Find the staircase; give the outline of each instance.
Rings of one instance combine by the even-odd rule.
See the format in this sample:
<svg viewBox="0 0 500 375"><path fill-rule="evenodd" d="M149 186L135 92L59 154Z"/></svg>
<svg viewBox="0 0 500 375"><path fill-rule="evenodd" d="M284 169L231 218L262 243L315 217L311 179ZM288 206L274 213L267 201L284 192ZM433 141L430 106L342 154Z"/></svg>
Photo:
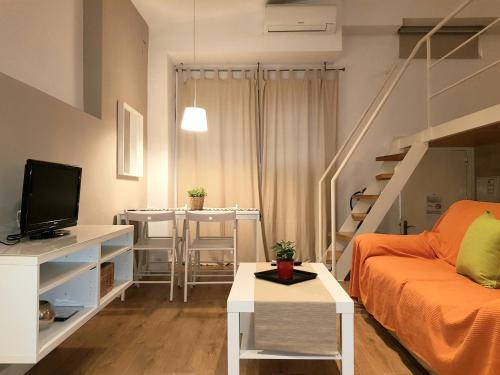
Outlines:
<svg viewBox="0 0 500 375"><path fill-rule="evenodd" d="M384 83L326 169L318 184L319 193L318 234L317 259L327 263L338 280L344 280L350 271L354 239L356 235L375 232L425 154L431 141L446 136L470 129L500 122L500 106L492 107L436 127L430 127L430 109L431 99L500 63L500 60L435 93L431 92L430 78L432 68L500 21L500 19L495 20L464 43L443 57L432 63L430 55L432 36L464 9L468 7L475 0L467 0L461 4L418 42L408 58L400 68L394 67ZM353 196L354 204L350 213L341 225L337 226L336 204L336 183L345 166L357 149L395 89L419 50L427 46L427 77L422 77L427 79L427 128L421 132L394 140L387 154L378 157L372 162L380 164L378 171L367 184L367 189L362 193ZM325 182L329 177L331 190L330 201L331 206L330 231L326 230L325 200Z"/></svg>
<svg viewBox="0 0 500 375"><path fill-rule="evenodd" d="M337 278L343 280L347 275L350 270L353 242L354 235L375 232L415 169L418 165L428 148L428 143L419 142L412 145L408 151L404 151L397 154L382 156L376 159L388 158L394 155L399 155L400 161L390 160L379 161L380 165L379 173L375 177L369 184L364 193L355 196L356 202L353 206L352 212L343 223L335 237L336 247L343 249L337 260ZM384 180L377 177L381 175L384 175Z"/></svg>

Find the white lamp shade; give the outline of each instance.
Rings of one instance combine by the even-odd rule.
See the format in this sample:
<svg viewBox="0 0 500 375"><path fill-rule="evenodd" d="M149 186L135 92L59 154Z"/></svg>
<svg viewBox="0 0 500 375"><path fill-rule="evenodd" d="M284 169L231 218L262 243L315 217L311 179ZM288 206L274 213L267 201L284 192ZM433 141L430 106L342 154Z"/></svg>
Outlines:
<svg viewBox="0 0 500 375"><path fill-rule="evenodd" d="M206 112L205 108L195 107L186 107L183 116L181 124L181 129L189 131L200 132L205 132L208 130Z"/></svg>

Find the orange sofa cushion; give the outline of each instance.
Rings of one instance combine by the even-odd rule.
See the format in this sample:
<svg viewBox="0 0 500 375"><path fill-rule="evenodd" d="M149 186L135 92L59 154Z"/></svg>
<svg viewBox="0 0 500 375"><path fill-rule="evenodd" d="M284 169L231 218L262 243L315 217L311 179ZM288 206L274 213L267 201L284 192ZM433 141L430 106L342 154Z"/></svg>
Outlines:
<svg viewBox="0 0 500 375"><path fill-rule="evenodd" d="M437 257L443 259L453 266L456 266L456 261L462 240L468 228L473 221L488 210L493 213L495 217L500 217L500 203L481 202L466 200L455 203L443 214L435 225L431 233L430 244L434 250Z"/></svg>

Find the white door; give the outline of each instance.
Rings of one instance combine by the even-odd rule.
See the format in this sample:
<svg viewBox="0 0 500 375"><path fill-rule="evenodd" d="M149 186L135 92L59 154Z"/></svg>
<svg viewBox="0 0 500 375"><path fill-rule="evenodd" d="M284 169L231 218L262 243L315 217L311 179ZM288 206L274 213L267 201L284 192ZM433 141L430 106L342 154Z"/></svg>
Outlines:
<svg viewBox="0 0 500 375"><path fill-rule="evenodd" d="M436 221L451 204L459 200L468 199L474 199L474 159L473 148L429 148L426 154L404 188L400 197L401 217L401 233L404 233L404 223L407 223L407 234L413 234L432 229Z"/></svg>

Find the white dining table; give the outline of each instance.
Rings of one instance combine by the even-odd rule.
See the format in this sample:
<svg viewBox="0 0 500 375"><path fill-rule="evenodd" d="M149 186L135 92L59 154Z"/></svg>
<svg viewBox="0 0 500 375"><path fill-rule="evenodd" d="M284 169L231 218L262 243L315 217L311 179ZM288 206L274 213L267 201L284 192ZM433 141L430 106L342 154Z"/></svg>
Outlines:
<svg viewBox="0 0 500 375"><path fill-rule="evenodd" d="M255 208L251 208L229 207L225 208L221 207L212 208L208 207L203 209L204 212L217 211L236 211L236 220L251 220L255 222L254 227L255 249L255 258L256 262L259 262L261 253L263 255L263 244L261 226L261 214L259 210ZM186 212L190 210L186 207L170 208L141 208L127 209L133 211L152 211L150 212L174 211L176 216L177 220L185 222L186 218ZM117 214L118 224L123 223L125 219L124 211Z"/></svg>

